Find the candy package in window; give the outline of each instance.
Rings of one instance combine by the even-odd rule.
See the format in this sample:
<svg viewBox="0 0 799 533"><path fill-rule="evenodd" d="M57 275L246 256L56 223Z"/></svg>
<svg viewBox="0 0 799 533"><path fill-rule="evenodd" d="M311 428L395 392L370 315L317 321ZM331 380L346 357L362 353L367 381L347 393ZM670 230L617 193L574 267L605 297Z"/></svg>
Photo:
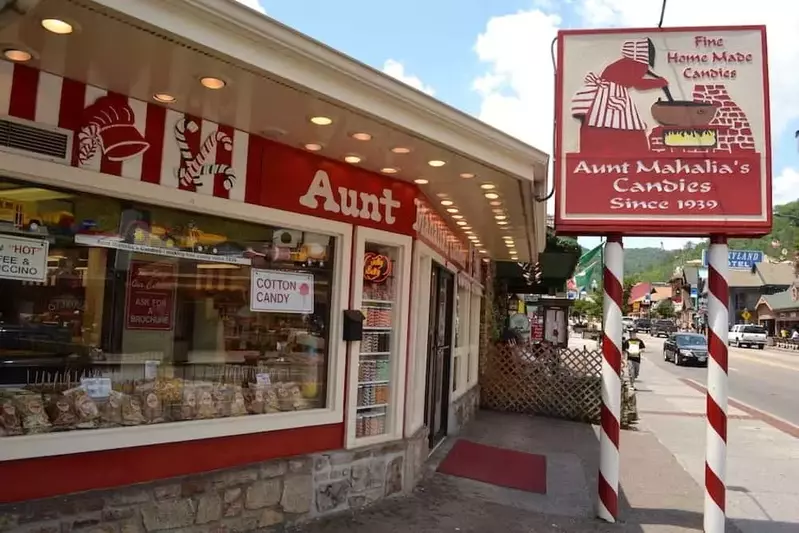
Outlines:
<svg viewBox="0 0 799 533"><path fill-rule="evenodd" d="M0 397L0 437L18 435L22 434L22 425L18 411L11 397Z"/></svg>
<svg viewBox="0 0 799 533"><path fill-rule="evenodd" d="M64 395L70 402L74 409L77 420L76 427L80 429L91 429L96 427L99 417L99 409L93 398L91 398L86 390L80 387L76 387L65 392Z"/></svg>
<svg viewBox="0 0 799 533"><path fill-rule="evenodd" d="M161 398L156 392L154 388L145 388L140 391L140 400L141 412L147 424L160 423L165 421L163 404Z"/></svg>
<svg viewBox="0 0 799 533"><path fill-rule="evenodd" d="M278 396L275 386L267 386L264 393L265 405L265 413L272 413L279 412L280 408Z"/></svg>
<svg viewBox="0 0 799 533"><path fill-rule="evenodd" d="M142 405L139 396L124 394L121 399L121 411L122 425L131 426L143 424L147 421L142 412Z"/></svg>
<svg viewBox="0 0 799 533"><path fill-rule="evenodd" d="M45 395L46 410L53 428L56 429L74 429L78 420L71 402L65 395L58 393L53 393Z"/></svg>
<svg viewBox="0 0 799 533"><path fill-rule="evenodd" d="M194 386L189 383L185 383L182 392L180 400L173 408L174 417L178 420L194 420L197 416L197 393Z"/></svg>
<svg viewBox="0 0 799 533"><path fill-rule="evenodd" d="M266 412L266 408L265 387L262 385L250 383L247 389L246 399L247 403L247 411L251 414L262 414Z"/></svg>
<svg viewBox="0 0 799 533"><path fill-rule="evenodd" d="M51 430L52 426L46 413L42 396L38 394L28 392L15 396L15 403L17 408L24 432L28 434L43 433Z"/></svg>
<svg viewBox="0 0 799 533"><path fill-rule="evenodd" d="M203 419L215 418L218 416L213 394L213 388L210 384L198 386L196 387L197 407L197 419Z"/></svg>
<svg viewBox="0 0 799 533"><path fill-rule="evenodd" d="M101 425L106 426L117 426L123 424L122 410L122 406L125 395L118 391L112 390L109 395L106 401L99 406L100 418Z"/></svg>
<svg viewBox="0 0 799 533"><path fill-rule="evenodd" d="M241 386L232 386L232 399L230 405L230 416L241 416L247 414L247 409L243 390Z"/></svg>
<svg viewBox="0 0 799 533"><path fill-rule="evenodd" d="M217 417L226 417L231 416L231 407L233 400L233 392L230 386L223 384L215 384L212 389L212 395L215 407Z"/></svg>

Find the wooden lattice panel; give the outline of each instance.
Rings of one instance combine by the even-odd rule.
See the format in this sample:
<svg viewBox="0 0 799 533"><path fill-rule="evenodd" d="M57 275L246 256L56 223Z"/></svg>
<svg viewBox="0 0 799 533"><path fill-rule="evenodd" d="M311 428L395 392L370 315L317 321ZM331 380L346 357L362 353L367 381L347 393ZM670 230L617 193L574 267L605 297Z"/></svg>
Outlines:
<svg viewBox="0 0 799 533"><path fill-rule="evenodd" d="M601 404L601 376L602 358L600 350L576 349L560 349L545 345L502 345L489 346L481 365L481 403L484 408L500 411L535 414L591 423L599 423ZM631 409L629 381L625 372L623 383L623 402L622 425L628 425L634 421L635 413L634 402Z"/></svg>

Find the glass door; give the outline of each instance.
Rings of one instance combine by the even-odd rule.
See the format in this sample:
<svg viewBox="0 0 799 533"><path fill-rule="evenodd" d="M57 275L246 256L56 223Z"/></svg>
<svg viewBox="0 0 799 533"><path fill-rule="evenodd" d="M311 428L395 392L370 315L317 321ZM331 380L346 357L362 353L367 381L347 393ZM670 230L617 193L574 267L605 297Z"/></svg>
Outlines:
<svg viewBox="0 0 799 533"><path fill-rule="evenodd" d="M364 317L362 340L352 344L351 353L349 403L350 421L348 435L350 446L368 444L401 437L404 406L404 394L407 332L408 324L407 304L410 286L410 238L376 230L357 228L355 254L356 263L353 287L353 305L361 311Z"/></svg>

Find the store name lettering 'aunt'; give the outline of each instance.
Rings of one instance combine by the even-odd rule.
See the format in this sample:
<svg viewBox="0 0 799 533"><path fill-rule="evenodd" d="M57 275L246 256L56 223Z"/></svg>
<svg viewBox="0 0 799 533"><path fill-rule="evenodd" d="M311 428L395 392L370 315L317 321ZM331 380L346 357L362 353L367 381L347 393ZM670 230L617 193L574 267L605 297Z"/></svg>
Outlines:
<svg viewBox="0 0 799 533"><path fill-rule="evenodd" d="M400 208L401 203L393 198L391 189L383 189L381 198L374 194L360 192L343 187L337 187L338 201L333 191L328 174L322 170L318 170L306 192L299 200L300 205L313 209L318 209L318 197L324 197L323 210L333 213L340 213L346 216L379 222L385 221L389 225L394 224L396 220L393 210ZM381 215L381 205L383 213Z"/></svg>

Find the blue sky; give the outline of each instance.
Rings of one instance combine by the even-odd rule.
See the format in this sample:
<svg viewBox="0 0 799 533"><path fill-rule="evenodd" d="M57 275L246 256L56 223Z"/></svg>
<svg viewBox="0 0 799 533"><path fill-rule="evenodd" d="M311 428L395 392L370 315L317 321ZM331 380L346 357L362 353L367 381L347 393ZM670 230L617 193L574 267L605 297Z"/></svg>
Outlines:
<svg viewBox="0 0 799 533"><path fill-rule="evenodd" d="M402 2L383 2L372 0L238 0L251 6L256 2L271 17L357 59L394 76L545 151L551 152L552 90L549 43L558 28L597 26L655 26L660 10L660 0L406 0ZM739 24L767 24L771 68L775 203L799 198L799 155L793 133L799 128L799 98L791 99L799 90L799 73L794 73L799 62L799 48L792 43L799 26L799 11L785 12L783 0L760 0L756 6L748 0L715 0L703 4L692 0L669 0L665 25ZM626 239L626 247L652 246L679 247L688 239L656 239ZM585 246L596 243L599 239L580 239ZM527 120L533 115L541 120Z"/></svg>

